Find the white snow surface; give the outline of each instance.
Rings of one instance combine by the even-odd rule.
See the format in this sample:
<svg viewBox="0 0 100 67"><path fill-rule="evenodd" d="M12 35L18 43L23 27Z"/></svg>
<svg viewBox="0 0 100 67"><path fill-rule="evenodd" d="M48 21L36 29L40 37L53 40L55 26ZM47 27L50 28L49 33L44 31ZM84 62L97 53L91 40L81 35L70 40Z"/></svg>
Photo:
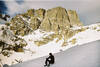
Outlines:
<svg viewBox="0 0 100 67"><path fill-rule="evenodd" d="M26 61L41 57L48 55L48 53L52 52L53 53L58 53L58 52L66 50L72 47L77 45L81 45L86 43L98 40L100 40L100 31L96 31L99 30L100 30L100 25L99 23L97 24L93 24L88 26L84 26L84 27L88 27L90 28L82 32L80 32L75 35L67 41L68 43L68 45L63 47L62 48L62 44L64 41L63 39L59 41L56 43L57 38L56 38L52 41L47 44L43 45L44 46L39 46L35 45L34 41L38 40L42 40L42 37L49 36L47 35L55 33L53 32L46 32L39 30L39 29L35 31L31 34L27 35L23 37L22 38L26 41L28 45L25 47L24 46L25 51L23 53L19 52L21 53L13 52L12 55L9 57L4 57L4 56L0 54L0 58L1 58L3 64L13 65L14 64L19 63L14 60L16 59L23 62ZM74 44L73 45L70 41L74 38L76 38L76 41L78 41ZM77 29L81 28L79 27L80 28L75 28ZM93 28L96 27L96 29Z"/></svg>

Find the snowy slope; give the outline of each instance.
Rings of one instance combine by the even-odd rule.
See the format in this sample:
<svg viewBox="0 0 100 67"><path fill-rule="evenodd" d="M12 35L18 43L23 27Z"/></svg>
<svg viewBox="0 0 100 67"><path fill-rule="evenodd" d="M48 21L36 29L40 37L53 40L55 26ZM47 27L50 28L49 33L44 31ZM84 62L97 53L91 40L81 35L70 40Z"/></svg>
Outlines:
<svg viewBox="0 0 100 67"><path fill-rule="evenodd" d="M22 38L29 44L24 48L25 50L25 52L21 53L12 52L14 53L9 57L5 57L2 55L0 55L0 57L2 61L3 64L7 64L10 65L18 63L19 62L16 62L18 61L21 62L27 61L33 59L48 55L48 53L52 52L53 53L57 53L61 51L63 51L67 49L77 45L81 45L86 43L98 40L100 40L100 30L99 32L100 28L100 24L95 24L88 26L84 26L84 28L88 27L88 29L82 32L80 32L75 35L67 41L68 43L68 45L67 46L63 46L62 48L62 44L64 41L63 39L58 41L56 44L56 42L57 38L56 38L52 41L49 42L49 43L42 46L39 46L35 45L34 41L37 40L41 40L41 37L44 37L50 35L48 34L53 34L53 32L47 32L49 33L45 32L39 32L42 30L37 30L35 31L31 34L27 35L23 37ZM71 43L72 38L73 39L76 39L76 43L74 44ZM81 27L76 27L78 28L72 28L74 29L78 29ZM16 59L18 60L16 61Z"/></svg>
<svg viewBox="0 0 100 67"><path fill-rule="evenodd" d="M100 67L100 59L99 61L100 57L100 49L99 51L100 47L100 44L99 46L100 40L97 41L91 42L83 45L79 45L69 49L68 50L57 53L54 54L55 58L55 64L54 64L49 67ZM45 56L40 58L35 59L22 63L10 66L13 67L44 67L45 58L49 56Z"/></svg>

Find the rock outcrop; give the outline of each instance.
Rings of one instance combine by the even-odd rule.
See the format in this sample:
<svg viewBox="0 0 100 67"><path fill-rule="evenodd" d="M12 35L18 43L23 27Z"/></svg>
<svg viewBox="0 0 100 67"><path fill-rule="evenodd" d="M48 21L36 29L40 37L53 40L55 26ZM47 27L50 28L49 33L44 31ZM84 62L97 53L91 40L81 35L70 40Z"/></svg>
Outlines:
<svg viewBox="0 0 100 67"><path fill-rule="evenodd" d="M69 16L69 21L71 26L81 26L82 24L79 19L78 15L77 15L76 11L72 10L67 10L68 18Z"/></svg>
<svg viewBox="0 0 100 67"><path fill-rule="evenodd" d="M48 32L52 31L55 32L55 36L59 39L59 37L63 37L64 38L64 42L65 41L74 35L75 35L76 31L72 30L71 28L75 26L82 26L82 23L81 23L77 14L76 11L72 10L66 10L65 8L59 7L55 7L57 8L54 8L46 10L41 8L42 9L36 9L38 10L32 9L28 10L26 13L17 15L13 18L12 19L10 23L10 28L13 32L15 35L19 35L23 36L30 33L31 32L35 30L40 29L44 31ZM43 44L49 42L49 40L52 40L50 39L49 38L47 42L37 41L35 42L37 43L41 42ZM46 41L47 40L43 39L44 40Z"/></svg>
<svg viewBox="0 0 100 67"><path fill-rule="evenodd" d="M24 48L27 44L25 40L13 34L9 28L5 25L2 26L0 26L1 27L0 30L0 49L1 49L0 53L1 53L6 56L7 56L11 49L13 51L19 52L19 48L21 53L21 48L23 51L23 46ZM6 53L8 54L5 54Z"/></svg>
<svg viewBox="0 0 100 67"><path fill-rule="evenodd" d="M77 14L76 11L70 10L67 11L65 8L59 7L55 7L57 8L50 9L46 11L45 17L41 23L40 29L42 29L46 31L55 31L56 32L57 31L69 29L70 27L77 26L81 26L82 24L79 19Z"/></svg>
<svg viewBox="0 0 100 67"><path fill-rule="evenodd" d="M30 22L30 24L29 25L32 30L37 30L39 27L41 23L39 19L36 17L31 17Z"/></svg>
<svg viewBox="0 0 100 67"><path fill-rule="evenodd" d="M39 28L40 25L42 20L43 20L45 12L45 10L43 9L34 10L36 9L31 9L26 12L27 13L17 15L11 19L10 26L11 31L12 30L15 35L19 35L23 36L29 33L30 32L35 30Z"/></svg>
<svg viewBox="0 0 100 67"><path fill-rule="evenodd" d="M45 11L47 10L41 8L37 10L35 10L35 15L41 22L43 20L45 16L43 15L45 15Z"/></svg>
<svg viewBox="0 0 100 67"><path fill-rule="evenodd" d="M47 10L46 15L45 13L45 17L43 21L44 22L41 22L40 30L41 29L42 29L46 31L57 31L67 28L71 27L70 26L70 25L67 13L66 14L66 9L60 7L56 7L58 8L55 8Z"/></svg>
<svg viewBox="0 0 100 67"><path fill-rule="evenodd" d="M18 15L13 18L12 19L10 23L10 28L13 32L15 35L19 35L23 36L29 33L31 29L30 29L28 24L26 20L25 21L21 15Z"/></svg>
<svg viewBox="0 0 100 67"><path fill-rule="evenodd" d="M36 10L35 9L31 9L26 12L27 13L17 15L13 18L12 19L10 25L11 30L15 33L14 34L23 36L27 34L31 31L38 30L36 29L41 29L48 32L53 31L57 33L67 30L69 30L70 27L77 26L81 26L82 24L79 19L77 14L76 11L72 10L66 10L65 8L59 7L55 7L57 8L54 8L46 10L41 8Z"/></svg>

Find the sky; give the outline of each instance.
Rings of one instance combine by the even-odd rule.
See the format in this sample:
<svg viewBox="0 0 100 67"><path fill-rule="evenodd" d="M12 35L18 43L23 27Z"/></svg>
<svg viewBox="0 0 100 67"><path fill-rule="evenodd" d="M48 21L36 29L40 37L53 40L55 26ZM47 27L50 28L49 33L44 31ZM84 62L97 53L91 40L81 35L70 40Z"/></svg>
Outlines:
<svg viewBox="0 0 100 67"><path fill-rule="evenodd" d="M11 15L9 16L13 16L19 13L23 13L24 12L28 9L35 8L33 9L45 8L43 9L48 9L53 8L59 6L66 8L66 10L72 9L70 10L76 10L81 21L84 25L92 24L98 22L100 22L100 0L0 0L0 13L5 13Z"/></svg>
<svg viewBox="0 0 100 67"><path fill-rule="evenodd" d="M6 13L7 9L7 7L6 7L4 2L2 1L0 1L0 13Z"/></svg>

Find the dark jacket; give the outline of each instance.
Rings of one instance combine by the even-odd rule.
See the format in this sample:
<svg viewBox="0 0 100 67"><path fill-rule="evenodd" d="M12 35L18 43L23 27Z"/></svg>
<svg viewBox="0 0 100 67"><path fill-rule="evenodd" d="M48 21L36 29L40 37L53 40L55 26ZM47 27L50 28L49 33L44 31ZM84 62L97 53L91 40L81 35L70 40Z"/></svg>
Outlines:
<svg viewBox="0 0 100 67"><path fill-rule="evenodd" d="M54 56L52 55L51 54L48 58L51 64L54 64L55 60Z"/></svg>

